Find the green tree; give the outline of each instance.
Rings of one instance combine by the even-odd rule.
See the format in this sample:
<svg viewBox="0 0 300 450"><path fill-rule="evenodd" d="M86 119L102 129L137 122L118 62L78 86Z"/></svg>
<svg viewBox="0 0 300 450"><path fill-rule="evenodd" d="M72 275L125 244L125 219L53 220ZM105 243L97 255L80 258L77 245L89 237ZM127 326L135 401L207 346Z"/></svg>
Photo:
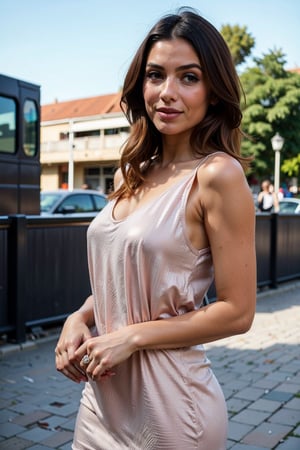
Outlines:
<svg viewBox="0 0 300 450"><path fill-rule="evenodd" d="M251 51L255 44L255 40L252 36L248 31L246 26L241 27L237 25L232 26L227 24L222 26L220 31L228 46L232 55L234 63L236 66L244 62L247 57L251 54Z"/></svg>
<svg viewBox="0 0 300 450"><path fill-rule="evenodd" d="M247 102L243 105L243 129L252 139L244 139L242 145L242 151L244 155L254 155L255 159L252 165L252 171L258 176L272 176L274 169L274 152L271 145L271 138L277 131L285 140L284 146L281 153L283 160L293 158L299 153L300 145L300 75L284 70L285 56L281 50L274 49L260 58L254 58L255 66L246 69L240 76Z"/></svg>
<svg viewBox="0 0 300 450"><path fill-rule="evenodd" d="M298 177L300 174L300 153L298 153L295 157L290 159L286 159L282 165L281 169L283 173L284 173L289 177Z"/></svg>

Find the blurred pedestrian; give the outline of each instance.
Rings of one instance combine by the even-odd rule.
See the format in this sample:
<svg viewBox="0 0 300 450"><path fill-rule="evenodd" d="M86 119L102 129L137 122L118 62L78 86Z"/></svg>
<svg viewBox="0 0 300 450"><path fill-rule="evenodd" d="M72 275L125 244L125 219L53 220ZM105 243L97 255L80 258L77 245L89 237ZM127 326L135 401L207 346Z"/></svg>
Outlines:
<svg viewBox="0 0 300 450"><path fill-rule="evenodd" d="M261 185L261 190L258 195L257 201L258 203L258 207L261 212L269 212L273 211L277 212L279 208L279 204L278 199L273 186L269 180L264 180Z"/></svg>

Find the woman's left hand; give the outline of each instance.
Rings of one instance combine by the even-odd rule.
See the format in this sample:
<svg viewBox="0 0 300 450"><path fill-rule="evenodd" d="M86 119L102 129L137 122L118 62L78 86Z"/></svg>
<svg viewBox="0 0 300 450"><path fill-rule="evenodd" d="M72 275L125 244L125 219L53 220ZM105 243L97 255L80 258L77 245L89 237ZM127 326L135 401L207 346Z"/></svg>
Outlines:
<svg viewBox="0 0 300 450"><path fill-rule="evenodd" d="M121 363L130 357L134 351L134 347L131 342L129 330L128 326L117 331L104 335L91 338L82 344L76 351L75 356L81 360L81 366L89 377L96 381L101 380L106 377L115 375L114 368Z"/></svg>

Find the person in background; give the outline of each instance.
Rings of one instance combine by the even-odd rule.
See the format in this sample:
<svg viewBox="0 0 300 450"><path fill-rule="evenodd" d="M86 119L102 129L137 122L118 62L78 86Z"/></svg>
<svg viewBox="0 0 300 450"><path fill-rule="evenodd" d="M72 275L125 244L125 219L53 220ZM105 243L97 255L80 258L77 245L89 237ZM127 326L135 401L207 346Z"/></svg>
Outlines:
<svg viewBox="0 0 300 450"><path fill-rule="evenodd" d="M273 211L278 212L279 206L279 204L278 199L273 186L269 180L264 180L261 185L261 190L258 195L257 199L259 211L267 213Z"/></svg>
<svg viewBox="0 0 300 450"><path fill-rule="evenodd" d="M66 320L56 347L56 368L74 382L85 382L75 428L73 450L159 450L226 450L227 414L224 396L202 344L246 332L251 326L255 311L256 291L255 214L252 196L243 170L250 161L240 155L241 130L240 85L229 50L220 33L205 19L190 9L183 9L178 12L161 18L144 39L134 57L124 81L121 104L131 126L130 135L122 150L119 168L115 176L115 189L108 204L91 223L87 235L89 268L92 292L83 305ZM216 288L216 301L205 305L204 298L213 280Z"/></svg>
<svg viewBox="0 0 300 450"><path fill-rule="evenodd" d="M280 187L278 193L278 201L282 200L284 197L284 191L283 187Z"/></svg>

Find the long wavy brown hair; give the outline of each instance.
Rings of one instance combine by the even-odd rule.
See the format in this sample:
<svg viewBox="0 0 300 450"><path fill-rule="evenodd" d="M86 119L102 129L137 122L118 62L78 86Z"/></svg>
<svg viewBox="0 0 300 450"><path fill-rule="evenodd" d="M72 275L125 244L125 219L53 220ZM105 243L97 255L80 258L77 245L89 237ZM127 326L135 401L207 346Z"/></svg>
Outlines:
<svg viewBox="0 0 300 450"><path fill-rule="evenodd" d="M181 38L185 40L191 45L198 56L206 83L211 96L215 101L209 106L205 117L192 131L190 140L195 156L204 156L216 151L222 151L234 157L246 168L250 159L242 157L240 152L242 133L240 127L242 116L240 105L241 85L228 46L221 35L214 26L194 11L183 9L177 14L165 16L152 28L138 49L131 63L124 81L120 105L131 126L129 137L123 146L120 161L120 165L123 177L123 184L111 194L110 198L119 198L131 196L142 182L144 178L145 171L155 156L160 156L162 152L162 137L149 118L146 111L143 95L143 86L147 59L153 45L160 40L170 40L176 38Z"/></svg>

